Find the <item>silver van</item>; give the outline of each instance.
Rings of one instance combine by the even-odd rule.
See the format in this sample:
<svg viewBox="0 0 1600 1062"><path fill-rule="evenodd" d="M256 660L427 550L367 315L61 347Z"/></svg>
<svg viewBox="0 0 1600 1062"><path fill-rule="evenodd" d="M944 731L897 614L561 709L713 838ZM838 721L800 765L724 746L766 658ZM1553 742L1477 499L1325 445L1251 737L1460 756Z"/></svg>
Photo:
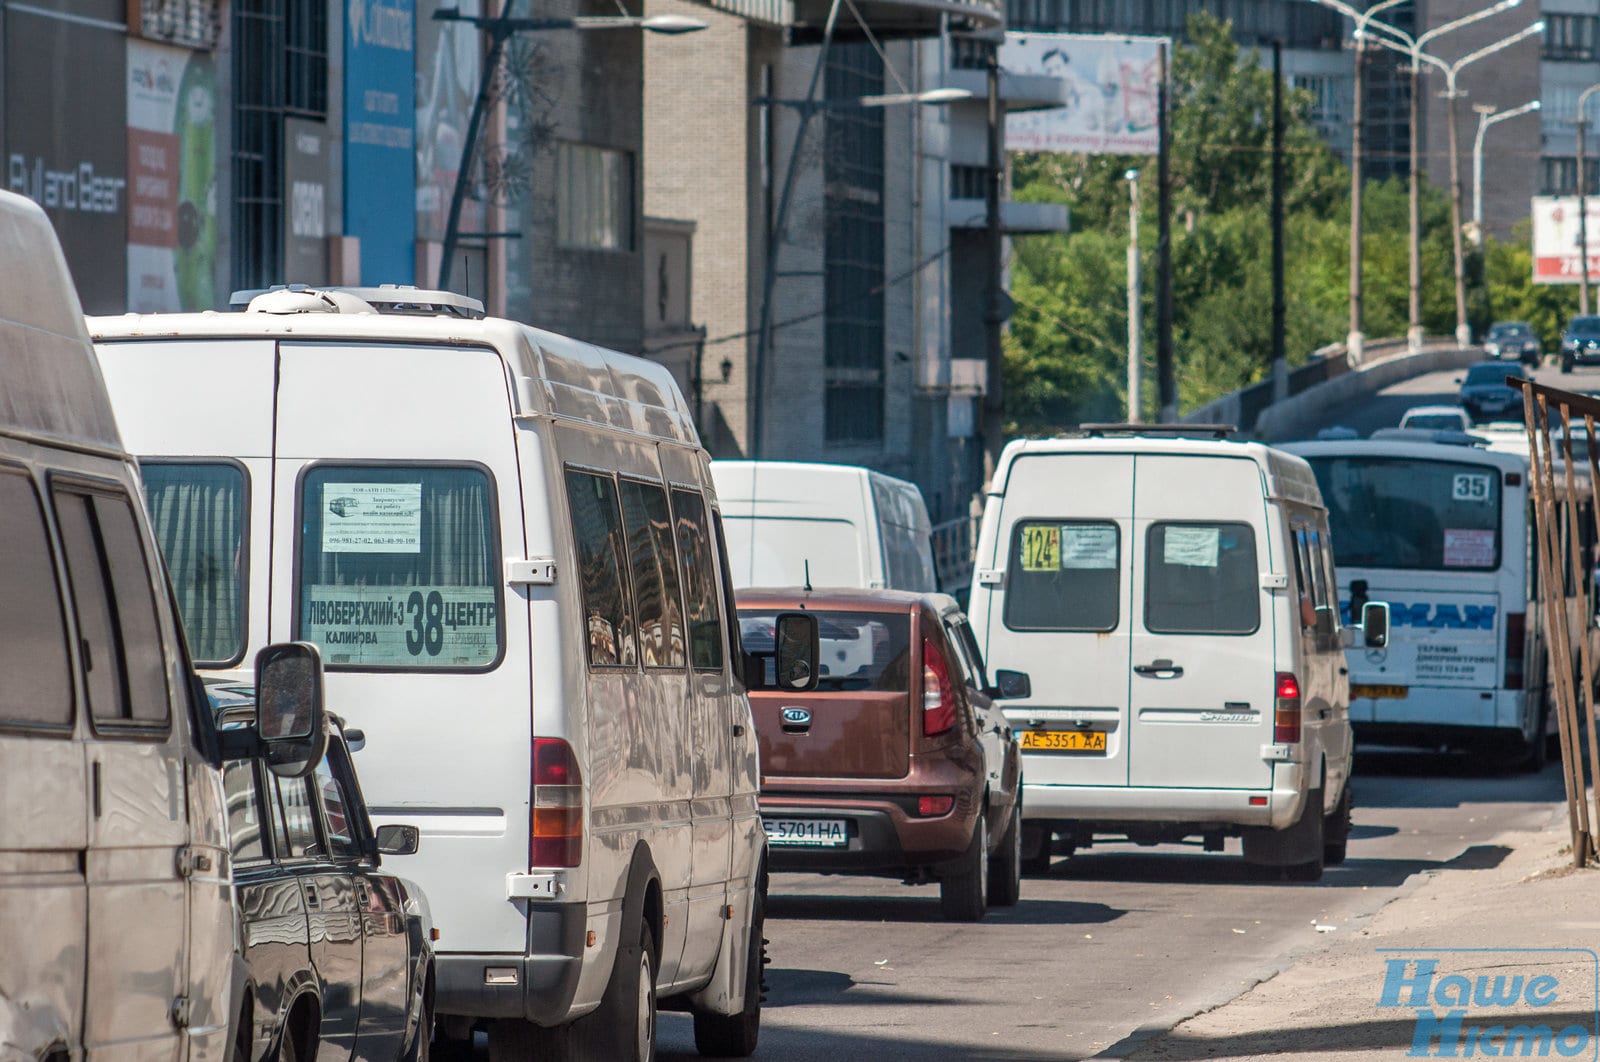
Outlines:
<svg viewBox="0 0 1600 1062"><path fill-rule="evenodd" d="M42 210L24 197L0 191L0 542L0 800L0 1059L221 1060L234 1046L241 994L220 764L224 753L202 689L192 672L158 553L145 519L134 461L123 447L62 252ZM273 772L302 777L322 758L320 662L310 646L273 646L258 661L258 689L274 720L227 736L230 755L266 755Z"/></svg>

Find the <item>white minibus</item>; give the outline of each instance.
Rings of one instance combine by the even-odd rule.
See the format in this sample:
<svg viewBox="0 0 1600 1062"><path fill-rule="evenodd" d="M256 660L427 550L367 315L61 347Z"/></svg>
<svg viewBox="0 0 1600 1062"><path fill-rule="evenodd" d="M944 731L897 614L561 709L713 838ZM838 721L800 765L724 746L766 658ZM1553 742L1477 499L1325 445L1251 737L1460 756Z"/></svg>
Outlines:
<svg viewBox="0 0 1600 1062"><path fill-rule="evenodd" d="M1350 651L1351 719L1358 740L1365 743L1472 751L1496 762L1543 764L1550 727L1547 664L1548 652L1525 456L1462 445L1392 439L1293 443L1284 447L1310 462L1327 503L1340 584L1340 603L1346 613L1364 599L1387 601L1391 606L1392 632L1388 648ZM1581 481L1584 510L1578 522L1586 546L1592 536L1588 476ZM1568 574L1559 594L1574 601L1584 597L1587 577ZM1569 555L1562 535L1563 569Z"/></svg>

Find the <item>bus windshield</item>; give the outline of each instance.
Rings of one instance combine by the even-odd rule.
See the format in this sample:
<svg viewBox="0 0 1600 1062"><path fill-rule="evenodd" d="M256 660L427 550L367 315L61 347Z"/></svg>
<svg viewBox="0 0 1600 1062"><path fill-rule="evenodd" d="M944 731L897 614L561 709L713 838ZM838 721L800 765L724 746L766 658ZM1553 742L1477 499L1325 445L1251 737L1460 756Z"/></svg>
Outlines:
<svg viewBox="0 0 1600 1062"><path fill-rule="evenodd" d="M1501 562L1501 484L1495 466L1398 457L1321 457L1309 459L1329 510L1336 564L1343 567L1431 570L1496 570Z"/></svg>

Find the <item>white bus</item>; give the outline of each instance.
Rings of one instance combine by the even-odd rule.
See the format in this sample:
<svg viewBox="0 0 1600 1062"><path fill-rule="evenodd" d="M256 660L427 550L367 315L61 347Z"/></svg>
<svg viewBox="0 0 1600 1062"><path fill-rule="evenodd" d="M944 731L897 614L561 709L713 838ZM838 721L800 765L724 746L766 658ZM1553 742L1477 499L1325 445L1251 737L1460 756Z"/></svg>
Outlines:
<svg viewBox="0 0 1600 1062"><path fill-rule="evenodd" d="M1328 507L1342 610L1346 614L1364 598L1391 604L1392 634L1387 649L1350 649L1351 719L1358 742L1469 751L1501 763L1543 764L1552 721L1547 662L1548 652L1525 456L1462 445L1379 439L1298 443L1283 446L1310 462ZM1560 591L1568 600L1572 622L1581 625L1591 577L1568 572ZM1579 520L1582 556L1592 556L1591 491L1584 475ZM1570 556L1564 534L1561 546L1563 569Z"/></svg>

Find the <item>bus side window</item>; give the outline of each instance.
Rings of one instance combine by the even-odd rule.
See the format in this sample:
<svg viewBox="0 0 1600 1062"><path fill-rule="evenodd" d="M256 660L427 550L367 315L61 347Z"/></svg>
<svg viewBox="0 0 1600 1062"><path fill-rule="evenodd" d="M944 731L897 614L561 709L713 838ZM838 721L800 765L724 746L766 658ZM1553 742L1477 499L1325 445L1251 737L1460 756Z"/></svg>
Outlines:
<svg viewBox="0 0 1600 1062"><path fill-rule="evenodd" d="M1301 628L1308 631L1314 629L1316 622L1315 586L1311 572L1307 532L1297 528L1294 532L1294 560L1299 619Z"/></svg>
<svg viewBox="0 0 1600 1062"><path fill-rule="evenodd" d="M1338 586L1331 544L1331 532L1322 532L1319 536L1319 555L1317 559L1322 571L1324 584L1327 589L1328 602L1326 614L1328 618L1327 632L1337 632L1341 626L1338 598Z"/></svg>

